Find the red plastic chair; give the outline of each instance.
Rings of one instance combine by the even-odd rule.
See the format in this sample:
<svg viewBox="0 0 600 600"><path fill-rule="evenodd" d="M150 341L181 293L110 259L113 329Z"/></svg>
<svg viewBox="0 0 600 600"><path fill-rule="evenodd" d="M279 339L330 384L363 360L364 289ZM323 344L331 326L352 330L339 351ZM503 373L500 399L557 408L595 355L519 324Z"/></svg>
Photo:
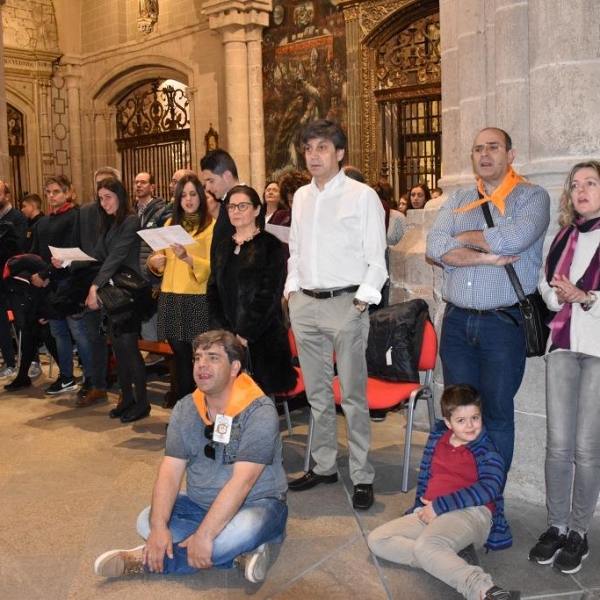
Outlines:
<svg viewBox="0 0 600 600"><path fill-rule="evenodd" d="M288 403L288 399L292 398L300 394L305 392L305 386L303 376L300 367L293 366L297 373L297 382L294 388L285 392L280 392L273 394L275 400L282 402L286 419L289 435L293 437L293 428L290 415ZM298 352L293 332L290 327L288 330L288 337L292 358L298 358Z"/></svg>
<svg viewBox="0 0 600 600"><path fill-rule="evenodd" d="M369 410L388 411L408 402L406 437L405 442L403 472L401 490L406 493L408 489L408 479L410 463L410 456L414 417L414 412L417 401L421 398L426 398L428 407L430 429L434 426L435 418L434 401L432 388L433 374L437 357L437 336L432 323L428 319L425 324L418 366L419 371L425 371L423 383L392 382L368 376L366 392ZM309 471L310 457L310 449L312 441L313 425L311 413L309 425L307 448L305 459L305 470ZM339 381L336 377L333 388L336 405L341 405L341 393Z"/></svg>

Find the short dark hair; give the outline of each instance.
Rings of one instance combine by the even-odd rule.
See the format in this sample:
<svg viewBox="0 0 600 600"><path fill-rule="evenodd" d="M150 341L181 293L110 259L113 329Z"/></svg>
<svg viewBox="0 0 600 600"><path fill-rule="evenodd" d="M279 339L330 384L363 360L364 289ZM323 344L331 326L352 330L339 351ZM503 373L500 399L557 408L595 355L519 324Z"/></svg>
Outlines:
<svg viewBox="0 0 600 600"><path fill-rule="evenodd" d="M331 141L337 150L342 149L347 150L347 138L340 124L336 122L324 119L321 119L308 123L303 129L300 136L300 141L303 146L311 140L317 138L323 138Z"/></svg>
<svg viewBox="0 0 600 600"><path fill-rule="evenodd" d="M498 127L486 127L480 131L493 130L495 130L499 132L504 136L505 142L505 148L507 152L512 149L513 146L511 137L510 136L506 131Z"/></svg>
<svg viewBox="0 0 600 600"><path fill-rule="evenodd" d="M223 329L218 329L205 332L197 335L192 342L193 353L199 348L206 350L211 346L217 344L222 346L231 365L234 361L239 361L242 365L240 372L245 366L245 355L243 347L235 335Z"/></svg>
<svg viewBox="0 0 600 600"><path fill-rule="evenodd" d="M352 165L347 165L342 168L346 176L357 181L361 183L367 183L364 174L356 167Z"/></svg>
<svg viewBox="0 0 600 600"><path fill-rule="evenodd" d="M59 175L55 176L48 177L45 181L44 186L46 187L50 184L55 184L59 186L65 194L70 192L72 189L72 185L70 179L65 175Z"/></svg>
<svg viewBox="0 0 600 600"><path fill-rule="evenodd" d="M449 421L453 412L459 407L475 405L481 412L482 406L481 397L478 391L472 386L468 384L456 384L445 387L440 400L442 416Z"/></svg>
<svg viewBox="0 0 600 600"><path fill-rule="evenodd" d="M28 194L23 197L21 201L21 207L25 203L27 203L35 206L37 210L41 210L42 204L42 199L38 194L32 193L33 194Z"/></svg>
<svg viewBox="0 0 600 600"><path fill-rule="evenodd" d="M229 204L231 198L235 193L240 193L246 196L252 204L254 209L261 208L260 213L256 216L255 221L256 227L263 229L265 225L265 220L266 204L262 202L260 197L256 190L250 186L243 184L239 184L230 189L225 200L225 204Z"/></svg>
<svg viewBox="0 0 600 600"><path fill-rule="evenodd" d="M206 154L201 160L200 167L202 171L207 170L218 175L222 175L228 170L237 181L238 177L238 173L236 165L232 157L227 151L220 149L216 149Z"/></svg>

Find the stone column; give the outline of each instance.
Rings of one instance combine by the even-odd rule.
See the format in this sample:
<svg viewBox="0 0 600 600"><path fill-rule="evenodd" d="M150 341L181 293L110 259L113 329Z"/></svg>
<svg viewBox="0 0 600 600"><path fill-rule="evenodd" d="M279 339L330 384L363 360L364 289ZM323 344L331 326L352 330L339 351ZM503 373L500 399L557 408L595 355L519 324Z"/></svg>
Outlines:
<svg viewBox="0 0 600 600"><path fill-rule="evenodd" d="M69 63L64 65L63 75L67 89L69 128L70 158L71 168L71 179L77 191L81 202L85 202L83 185L82 159L83 155L81 116L80 94L79 93L81 77L80 65L70 60Z"/></svg>
<svg viewBox="0 0 600 600"><path fill-rule="evenodd" d="M226 137L227 143L222 145L230 152L236 162L241 180L249 181L257 187L264 181L264 121L262 115L262 57L258 44L261 30L268 25L269 14L272 10L272 0L204 0L203 11L209 18L209 28L221 32L224 49L226 117ZM258 153L262 153L262 158L258 158Z"/></svg>
<svg viewBox="0 0 600 600"><path fill-rule="evenodd" d="M2 21L0 18L0 81L3 83L0 86L0 178L6 181L10 181L10 161L8 143L7 112L6 107L6 89L4 84L5 80L4 59L4 53L3 34ZM2 12L2 7L5 3L5 0L0 0L0 17Z"/></svg>
<svg viewBox="0 0 600 600"><path fill-rule="evenodd" d="M223 41L225 57L225 90L228 151L235 160L241 180L249 181L250 172L250 141L248 74L248 58L244 27L232 25L221 30Z"/></svg>
<svg viewBox="0 0 600 600"><path fill-rule="evenodd" d="M344 8L346 43L347 83L348 145L348 163L354 165L363 165L363 149L364 143L361 125L362 106L361 67L362 63L360 42L361 34L358 16L358 7L354 5ZM351 68L352 64L356 68Z"/></svg>
<svg viewBox="0 0 600 600"><path fill-rule="evenodd" d="M261 194L265 186L265 180L266 172L264 122L262 65L262 26L253 25L248 27L247 36L249 86L248 84L249 107L250 163L251 185Z"/></svg>
<svg viewBox="0 0 600 600"><path fill-rule="evenodd" d="M44 181L48 177L55 175L54 155L52 141L52 129L50 116L51 112L51 79L39 79L37 83L39 103L39 115L40 137L42 156L42 173Z"/></svg>

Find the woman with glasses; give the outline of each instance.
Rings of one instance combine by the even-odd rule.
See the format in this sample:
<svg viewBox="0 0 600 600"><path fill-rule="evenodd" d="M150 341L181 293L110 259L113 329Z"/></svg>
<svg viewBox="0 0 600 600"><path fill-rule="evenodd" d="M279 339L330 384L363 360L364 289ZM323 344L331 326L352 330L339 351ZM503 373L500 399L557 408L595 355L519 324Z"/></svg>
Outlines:
<svg viewBox="0 0 600 600"><path fill-rule="evenodd" d="M166 222L164 226L181 225L196 242L187 246L173 244L170 248L151 254L148 260L148 269L157 276L162 276L161 291L158 304L158 337L162 340L166 339L173 350L176 366L180 398L194 391L192 340L199 334L208 330L208 311L206 299L206 290L210 269L210 249L213 235L214 221L208 210L207 200L203 186L195 174L183 175L177 184L174 194L173 217Z"/></svg>
<svg viewBox="0 0 600 600"><path fill-rule="evenodd" d="M210 324L212 328L222 328L233 332L247 350L248 367L256 381L267 395L288 390L295 386L296 374L292 365L287 333L283 323L281 304L285 273L285 258L282 243L274 236L264 231L264 207L258 194L253 188L245 185L237 185L230 190L226 206L230 220L235 229L233 236L222 241L216 246L207 292Z"/></svg>

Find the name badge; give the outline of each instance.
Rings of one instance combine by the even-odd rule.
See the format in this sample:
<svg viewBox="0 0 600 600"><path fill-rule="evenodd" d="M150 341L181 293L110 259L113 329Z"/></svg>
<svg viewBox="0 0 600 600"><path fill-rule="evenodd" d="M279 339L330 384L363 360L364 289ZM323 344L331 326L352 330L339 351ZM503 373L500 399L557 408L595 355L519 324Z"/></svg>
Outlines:
<svg viewBox="0 0 600 600"><path fill-rule="evenodd" d="M230 440L232 424L233 418L222 414L217 414L214 421L213 440L214 441L219 443L228 444Z"/></svg>

